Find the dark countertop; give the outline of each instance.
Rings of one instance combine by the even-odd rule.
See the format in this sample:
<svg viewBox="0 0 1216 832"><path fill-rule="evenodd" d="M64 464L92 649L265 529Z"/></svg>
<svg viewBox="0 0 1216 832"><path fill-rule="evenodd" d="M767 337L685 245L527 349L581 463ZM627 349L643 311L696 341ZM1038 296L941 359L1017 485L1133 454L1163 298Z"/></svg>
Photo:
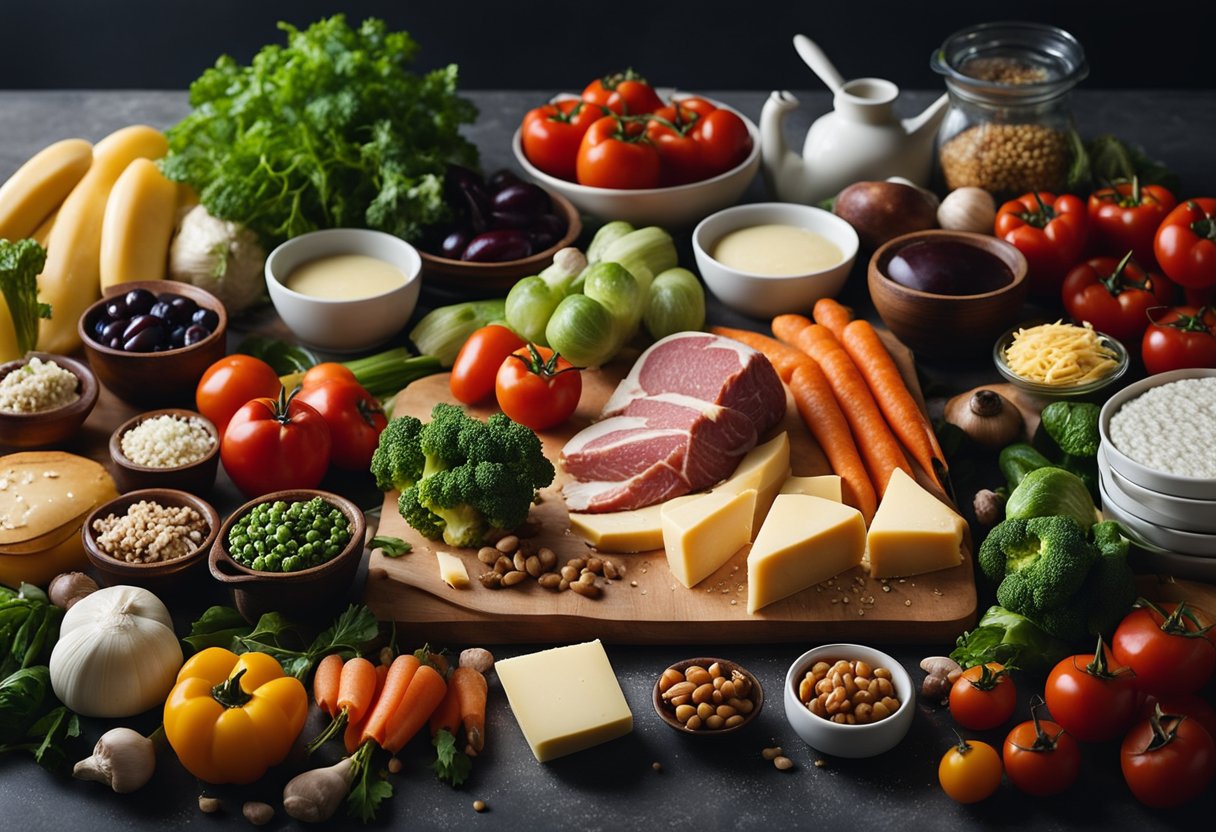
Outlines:
<svg viewBox="0 0 1216 832"><path fill-rule="evenodd" d="M801 828L826 822L879 830L929 826L1056 829L1094 826L1147 830L1169 829L1216 816L1216 789L1183 809L1154 812L1135 803L1121 779L1115 744L1084 747L1081 778L1066 795L1028 800L1006 782L990 800L969 808L952 803L937 787L936 764L953 740L948 711L921 703L907 739L895 750L877 758L852 761L822 756L801 742L785 721L780 693L787 667L802 651L818 643L809 629L805 644L739 646L723 652L753 671L765 686L767 702L756 723L738 736L717 738L677 735L660 722L650 706L650 688L661 669L698 651L689 647L610 647L608 651L635 719L633 734L598 748L540 766L532 757L496 681L492 679L486 750L467 785L455 791L437 782L427 769L431 751L417 742L402 755L406 771L392 779L397 791L376 825L421 828L643 829L695 825L705 829ZM280 785L302 765L290 763L251 788L214 790L225 801L222 814L206 817L195 806L199 785L165 752L152 783L134 795L112 795L100 785L48 775L23 755L0 756L0 828L51 830L87 826L101 830L245 827L239 803L248 798L280 804ZM1074 94L1074 110L1084 138L1107 131L1143 145L1180 175L1187 196L1216 192L1216 175L1205 140L1216 134L1216 94L1171 91L1080 93ZM164 128L187 112L184 92L0 92L0 182L48 141L78 135L93 140L122 125L141 121ZM468 135L481 149L486 170L513 164L507 139L523 114L542 94L514 91L468 93L482 113ZM920 366L926 390L940 395L994 378L984 356L960 364ZM827 92L798 93L803 105L786 126L795 148L812 120L830 106ZM890 646L890 650L919 683L921 656L948 652L950 644ZM757 92L718 95L756 120L766 94ZM780 744L796 766L783 773L760 758L762 748ZM710 303L714 322L758 328L759 324ZM117 723L85 719L80 757L100 733ZM909 92L905 116L927 104L937 93ZM150 732L158 720L154 714L121 722ZM1022 704L1042 679L1020 677ZM1004 730L969 735L1000 745ZM526 646L495 648L499 658L528 651ZM485 800L489 811L478 816L471 807L473 799ZM856 273L846 297L853 301L860 282ZM288 826L281 810L269 828ZM329 824L335 829L354 825L346 818ZM763 198L758 180L748 198Z"/></svg>

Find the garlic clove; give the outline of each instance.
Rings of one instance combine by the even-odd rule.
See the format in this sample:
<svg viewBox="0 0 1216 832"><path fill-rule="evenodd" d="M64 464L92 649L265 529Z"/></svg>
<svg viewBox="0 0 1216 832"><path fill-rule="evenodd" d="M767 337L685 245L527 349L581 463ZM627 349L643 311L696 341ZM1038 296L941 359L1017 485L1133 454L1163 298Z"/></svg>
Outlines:
<svg viewBox="0 0 1216 832"><path fill-rule="evenodd" d="M132 729L120 727L112 729L101 736L96 744L92 755L76 763L73 769L73 776L79 779L105 783L116 793L124 794L137 790L148 782L155 770L155 750L152 741Z"/></svg>

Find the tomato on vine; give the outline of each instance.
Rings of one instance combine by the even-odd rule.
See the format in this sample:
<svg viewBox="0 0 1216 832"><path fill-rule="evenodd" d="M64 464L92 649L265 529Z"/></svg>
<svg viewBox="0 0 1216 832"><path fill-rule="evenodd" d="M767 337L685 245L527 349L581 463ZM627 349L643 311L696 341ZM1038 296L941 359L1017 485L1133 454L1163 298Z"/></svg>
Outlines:
<svg viewBox="0 0 1216 832"><path fill-rule="evenodd" d="M646 138L657 149L661 163L660 184L664 186L684 184L706 178L707 169L700 142L695 139L692 132L702 116L681 104L665 106L655 111L646 125Z"/></svg>
<svg viewBox="0 0 1216 832"><path fill-rule="evenodd" d="M1002 774L1001 757L991 745L977 740L965 740L959 735L959 742L946 752L939 764L939 782L944 792L953 800L966 804L978 802L992 795L1000 785Z"/></svg>
<svg viewBox="0 0 1216 832"><path fill-rule="evenodd" d="M1153 246L1158 227L1177 203L1173 193L1158 185L1141 185L1135 176L1130 182L1120 182L1094 191L1088 199L1088 209L1090 233L1097 245L1097 251L1111 254L1131 249L1136 260L1147 269L1157 264Z"/></svg>
<svg viewBox="0 0 1216 832"><path fill-rule="evenodd" d="M1211 678L1216 668L1216 637L1210 624L1202 623L1195 611L1182 602L1170 609L1165 609L1141 598L1134 610L1125 617L1116 629L1112 641L1112 651L1117 661L1133 669L1138 689L1153 695L1196 692Z"/></svg>
<svg viewBox="0 0 1216 832"><path fill-rule="evenodd" d="M701 147L702 157L708 176L715 176L737 167L749 156L753 146L751 134L746 124L740 116L726 108L719 108L702 117L693 128L693 137Z"/></svg>
<svg viewBox="0 0 1216 832"><path fill-rule="evenodd" d="M1074 655L1058 662L1048 676L1045 687L1045 700L1052 717L1077 740L1084 742L1099 742L1113 739L1124 732L1135 716L1139 697L1131 668L1109 669L1110 650L1100 636L1095 653Z"/></svg>
<svg viewBox="0 0 1216 832"><path fill-rule="evenodd" d="M1126 781L1136 799L1149 807L1166 808L1182 805L1204 793L1216 775L1216 742L1196 720L1182 716L1167 714L1157 705L1152 716L1132 729L1124 739L1120 752L1121 768Z"/></svg>
<svg viewBox="0 0 1216 832"><path fill-rule="evenodd" d="M316 487L329 467L331 444L329 428L319 412L297 398L298 390L289 395L281 386L278 399L258 398L244 404L232 418L221 442L220 454L224 469L237 487L249 498L279 490Z"/></svg>
<svg viewBox="0 0 1216 832"><path fill-rule="evenodd" d="M660 156L654 146L645 139L645 125L641 122L627 121L613 115L603 117L594 122L584 136L577 155L576 172L578 183L586 186L617 189L647 189L657 187L660 180Z"/></svg>
<svg viewBox="0 0 1216 832"><path fill-rule="evenodd" d="M1074 320L1088 322L1097 330L1125 342L1140 338L1149 324L1148 312L1151 308L1169 305L1175 287L1159 274L1145 270L1132 260L1130 248L1120 261L1113 257L1096 257L1079 264L1069 271L1062 286L1062 298L1065 309Z"/></svg>
<svg viewBox="0 0 1216 832"><path fill-rule="evenodd" d="M496 391L498 404L505 414L513 420L537 431L556 426L570 417L576 408L582 391L582 383L580 371L559 355L547 348L528 343L526 347L515 351L502 362L496 377Z"/></svg>
<svg viewBox="0 0 1216 832"><path fill-rule="evenodd" d="M1005 723L1013 714L1016 707L1016 688L1006 668L999 663L990 662L966 669L956 680L951 688L949 696L949 708L952 716L960 725L971 730L987 730Z"/></svg>
<svg viewBox="0 0 1216 832"><path fill-rule="evenodd" d="M629 68L624 71L598 78L587 85L582 94L582 99L606 108L619 115L642 115L651 113L663 106L663 102L653 88L642 75Z"/></svg>
<svg viewBox="0 0 1216 832"><path fill-rule="evenodd" d="M1056 298L1060 293L1062 282L1068 271L1080 258L1087 238L1088 217L1085 203L1077 197L1066 194L1058 197L1050 192L1031 192L1001 205L997 213L994 226L996 236L1014 245L1026 257L1028 264L1028 283L1030 294L1039 297Z"/></svg>
<svg viewBox="0 0 1216 832"><path fill-rule="evenodd" d="M1161 268L1174 282L1189 289L1203 289L1216 287L1216 198L1189 199L1176 206L1161 222L1154 240L1154 251Z"/></svg>
<svg viewBox="0 0 1216 832"><path fill-rule="evenodd" d="M1006 775L1019 790L1034 796L1046 796L1060 793L1068 789L1078 778L1081 760L1080 751L1076 740L1058 723L1039 719L1038 712L1045 700L1036 696L1031 704L1031 720L1019 724L1010 731L1004 743L1002 756Z"/></svg>
<svg viewBox="0 0 1216 832"><path fill-rule="evenodd" d="M1149 311L1150 325L1146 328L1141 344L1141 356L1148 374L1155 374L1183 368L1216 368L1216 308L1206 307L1181 306L1164 309L1157 309Z"/></svg>
<svg viewBox="0 0 1216 832"><path fill-rule="evenodd" d="M340 378L330 378L308 385L304 384L296 399L310 406L320 413L329 429L331 440L330 462L336 467L351 470L366 470L378 445L380 434L388 422L379 401L358 383Z"/></svg>
<svg viewBox="0 0 1216 832"><path fill-rule="evenodd" d="M524 153L530 162L545 173L564 179L573 181L576 176L576 161L581 142L589 127L606 113L604 108L588 101L573 99L566 99L537 107L525 114L521 128L521 142Z"/></svg>

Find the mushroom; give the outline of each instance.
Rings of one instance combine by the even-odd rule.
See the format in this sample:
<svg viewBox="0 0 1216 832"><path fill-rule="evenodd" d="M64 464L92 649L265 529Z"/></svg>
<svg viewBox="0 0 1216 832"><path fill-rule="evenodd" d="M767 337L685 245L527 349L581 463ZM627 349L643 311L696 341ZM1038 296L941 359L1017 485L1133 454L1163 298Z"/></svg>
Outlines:
<svg viewBox="0 0 1216 832"><path fill-rule="evenodd" d="M76 763L72 773L78 779L95 781L104 783L117 793L127 793L137 790L147 783L155 769L155 750L152 740L129 728L119 727L108 731L99 738L91 756Z"/></svg>

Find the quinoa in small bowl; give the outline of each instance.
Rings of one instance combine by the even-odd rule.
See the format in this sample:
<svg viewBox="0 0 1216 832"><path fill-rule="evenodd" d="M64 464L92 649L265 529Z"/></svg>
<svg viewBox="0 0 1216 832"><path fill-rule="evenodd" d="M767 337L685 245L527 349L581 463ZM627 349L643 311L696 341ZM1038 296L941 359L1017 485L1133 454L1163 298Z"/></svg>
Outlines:
<svg viewBox="0 0 1216 832"><path fill-rule="evenodd" d="M214 484L218 466L220 437L214 424L197 412L181 409L164 409L143 413L119 426L111 436L109 446L114 465L115 478L121 491L157 487L172 487L198 493L209 490Z"/></svg>
<svg viewBox="0 0 1216 832"><path fill-rule="evenodd" d="M21 359L0 364L0 444L15 447L37 447L57 444L74 436L96 404L99 389L96 378L87 364L68 357L34 352Z"/></svg>

